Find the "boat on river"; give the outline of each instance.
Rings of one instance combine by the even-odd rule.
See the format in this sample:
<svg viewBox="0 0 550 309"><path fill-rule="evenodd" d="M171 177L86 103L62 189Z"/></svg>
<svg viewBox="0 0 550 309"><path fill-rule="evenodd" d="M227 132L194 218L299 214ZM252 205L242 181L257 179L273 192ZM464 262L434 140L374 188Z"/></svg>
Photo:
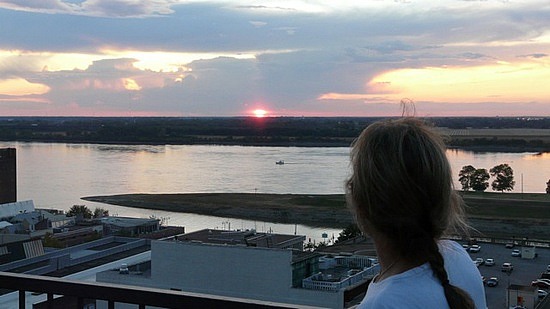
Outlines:
<svg viewBox="0 0 550 309"><path fill-rule="evenodd" d="M281 160L274 162L278 165L284 165L285 164L284 160Z"/></svg>

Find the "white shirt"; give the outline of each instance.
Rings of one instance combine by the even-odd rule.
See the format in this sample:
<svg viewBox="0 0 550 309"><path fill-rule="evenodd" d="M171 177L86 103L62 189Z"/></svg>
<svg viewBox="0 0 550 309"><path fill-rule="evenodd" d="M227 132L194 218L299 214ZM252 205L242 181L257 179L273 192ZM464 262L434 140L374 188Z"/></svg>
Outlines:
<svg viewBox="0 0 550 309"><path fill-rule="evenodd" d="M371 281L366 294L358 309L381 308L449 308L444 294L443 287L428 263L396 275L386 278L379 282ZM487 308L484 289L480 273L463 247L454 241L442 240L437 244L444 259L444 266L448 274L450 283L466 291L474 301L476 308L483 309Z"/></svg>

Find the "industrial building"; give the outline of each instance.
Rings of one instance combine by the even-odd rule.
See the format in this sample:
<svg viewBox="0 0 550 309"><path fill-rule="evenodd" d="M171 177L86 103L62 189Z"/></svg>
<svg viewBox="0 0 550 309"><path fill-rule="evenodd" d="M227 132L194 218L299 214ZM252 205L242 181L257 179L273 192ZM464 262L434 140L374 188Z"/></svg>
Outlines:
<svg viewBox="0 0 550 309"><path fill-rule="evenodd" d="M151 264L130 267L130 274L108 271L97 274L96 281L157 288L230 297L243 298L307 306L334 308L344 308L344 288L368 279L364 277L358 281L346 281L348 277L355 275L348 272L350 268L345 271L347 275L337 278L332 276L329 281L323 281L322 276L323 268L329 268L330 264L326 259L320 264L320 253L302 251L304 236L259 233L252 231L224 231L208 229L193 233L185 234L167 241L151 241ZM328 259L336 266L343 267L337 260L360 264L357 257ZM362 271L368 266L372 269L371 274L377 271L376 266L367 260L363 265L356 265ZM332 286L340 281L345 281L344 285L334 289L323 288L325 282ZM107 303L98 301L98 308L107 308ZM310 282L311 288L304 288L304 281ZM127 308L122 304L117 304L115 308Z"/></svg>

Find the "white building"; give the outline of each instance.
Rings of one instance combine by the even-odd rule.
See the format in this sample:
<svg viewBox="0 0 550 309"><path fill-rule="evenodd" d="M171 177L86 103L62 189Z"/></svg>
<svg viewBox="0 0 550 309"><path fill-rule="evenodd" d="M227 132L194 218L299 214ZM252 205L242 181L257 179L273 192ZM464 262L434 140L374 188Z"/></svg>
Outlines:
<svg viewBox="0 0 550 309"><path fill-rule="evenodd" d="M27 213L32 212L36 209L32 200L28 200L26 201L22 201L10 203L0 204L0 219L5 218L9 218L17 215L23 213Z"/></svg>
<svg viewBox="0 0 550 309"><path fill-rule="evenodd" d="M192 234L185 234L175 241L152 241L151 246L151 259L150 270L142 269L138 272L130 270L130 274L121 274L117 271L109 271L97 274L96 281L185 291L191 292L260 300L328 308L344 308L344 290L328 291L301 288L302 280L319 271L318 254L289 249L276 248L282 244L287 244L289 248L295 246L294 242L306 239L302 236L286 235L277 235L288 237L277 240L269 234L261 233L250 235L243 242L235 239L225 243L221 234L214 230L203 230L201 234L210 234L211 243L195 239ZM99 301L98 308L107 308L107 303ZM127 306L117 304L117 308L123 308ZM267 246L257 246L262 242ZM262 240L254 243L250 240Z"/></svg>

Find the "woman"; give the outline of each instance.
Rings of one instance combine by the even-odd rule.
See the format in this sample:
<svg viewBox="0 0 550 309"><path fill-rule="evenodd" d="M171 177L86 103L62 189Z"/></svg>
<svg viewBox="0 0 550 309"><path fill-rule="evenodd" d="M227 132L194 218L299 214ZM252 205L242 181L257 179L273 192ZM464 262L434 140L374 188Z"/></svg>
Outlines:
<svg viewBox="0 0 550 309"><path fill-rule="evenodd" d="M412 118L401 119L376 122L365 129L354 143L351 155L353 172L347 183L347 194L348 202L362 231L371 236L375 245L381 269L380 273L373 279L359 308L486 308L485 295L480 273L465 250L455 242L441 239L447 232L466 231L463 203L454 190L450 165L446 157L444 144L440 136L419 120Z"/></svg>

